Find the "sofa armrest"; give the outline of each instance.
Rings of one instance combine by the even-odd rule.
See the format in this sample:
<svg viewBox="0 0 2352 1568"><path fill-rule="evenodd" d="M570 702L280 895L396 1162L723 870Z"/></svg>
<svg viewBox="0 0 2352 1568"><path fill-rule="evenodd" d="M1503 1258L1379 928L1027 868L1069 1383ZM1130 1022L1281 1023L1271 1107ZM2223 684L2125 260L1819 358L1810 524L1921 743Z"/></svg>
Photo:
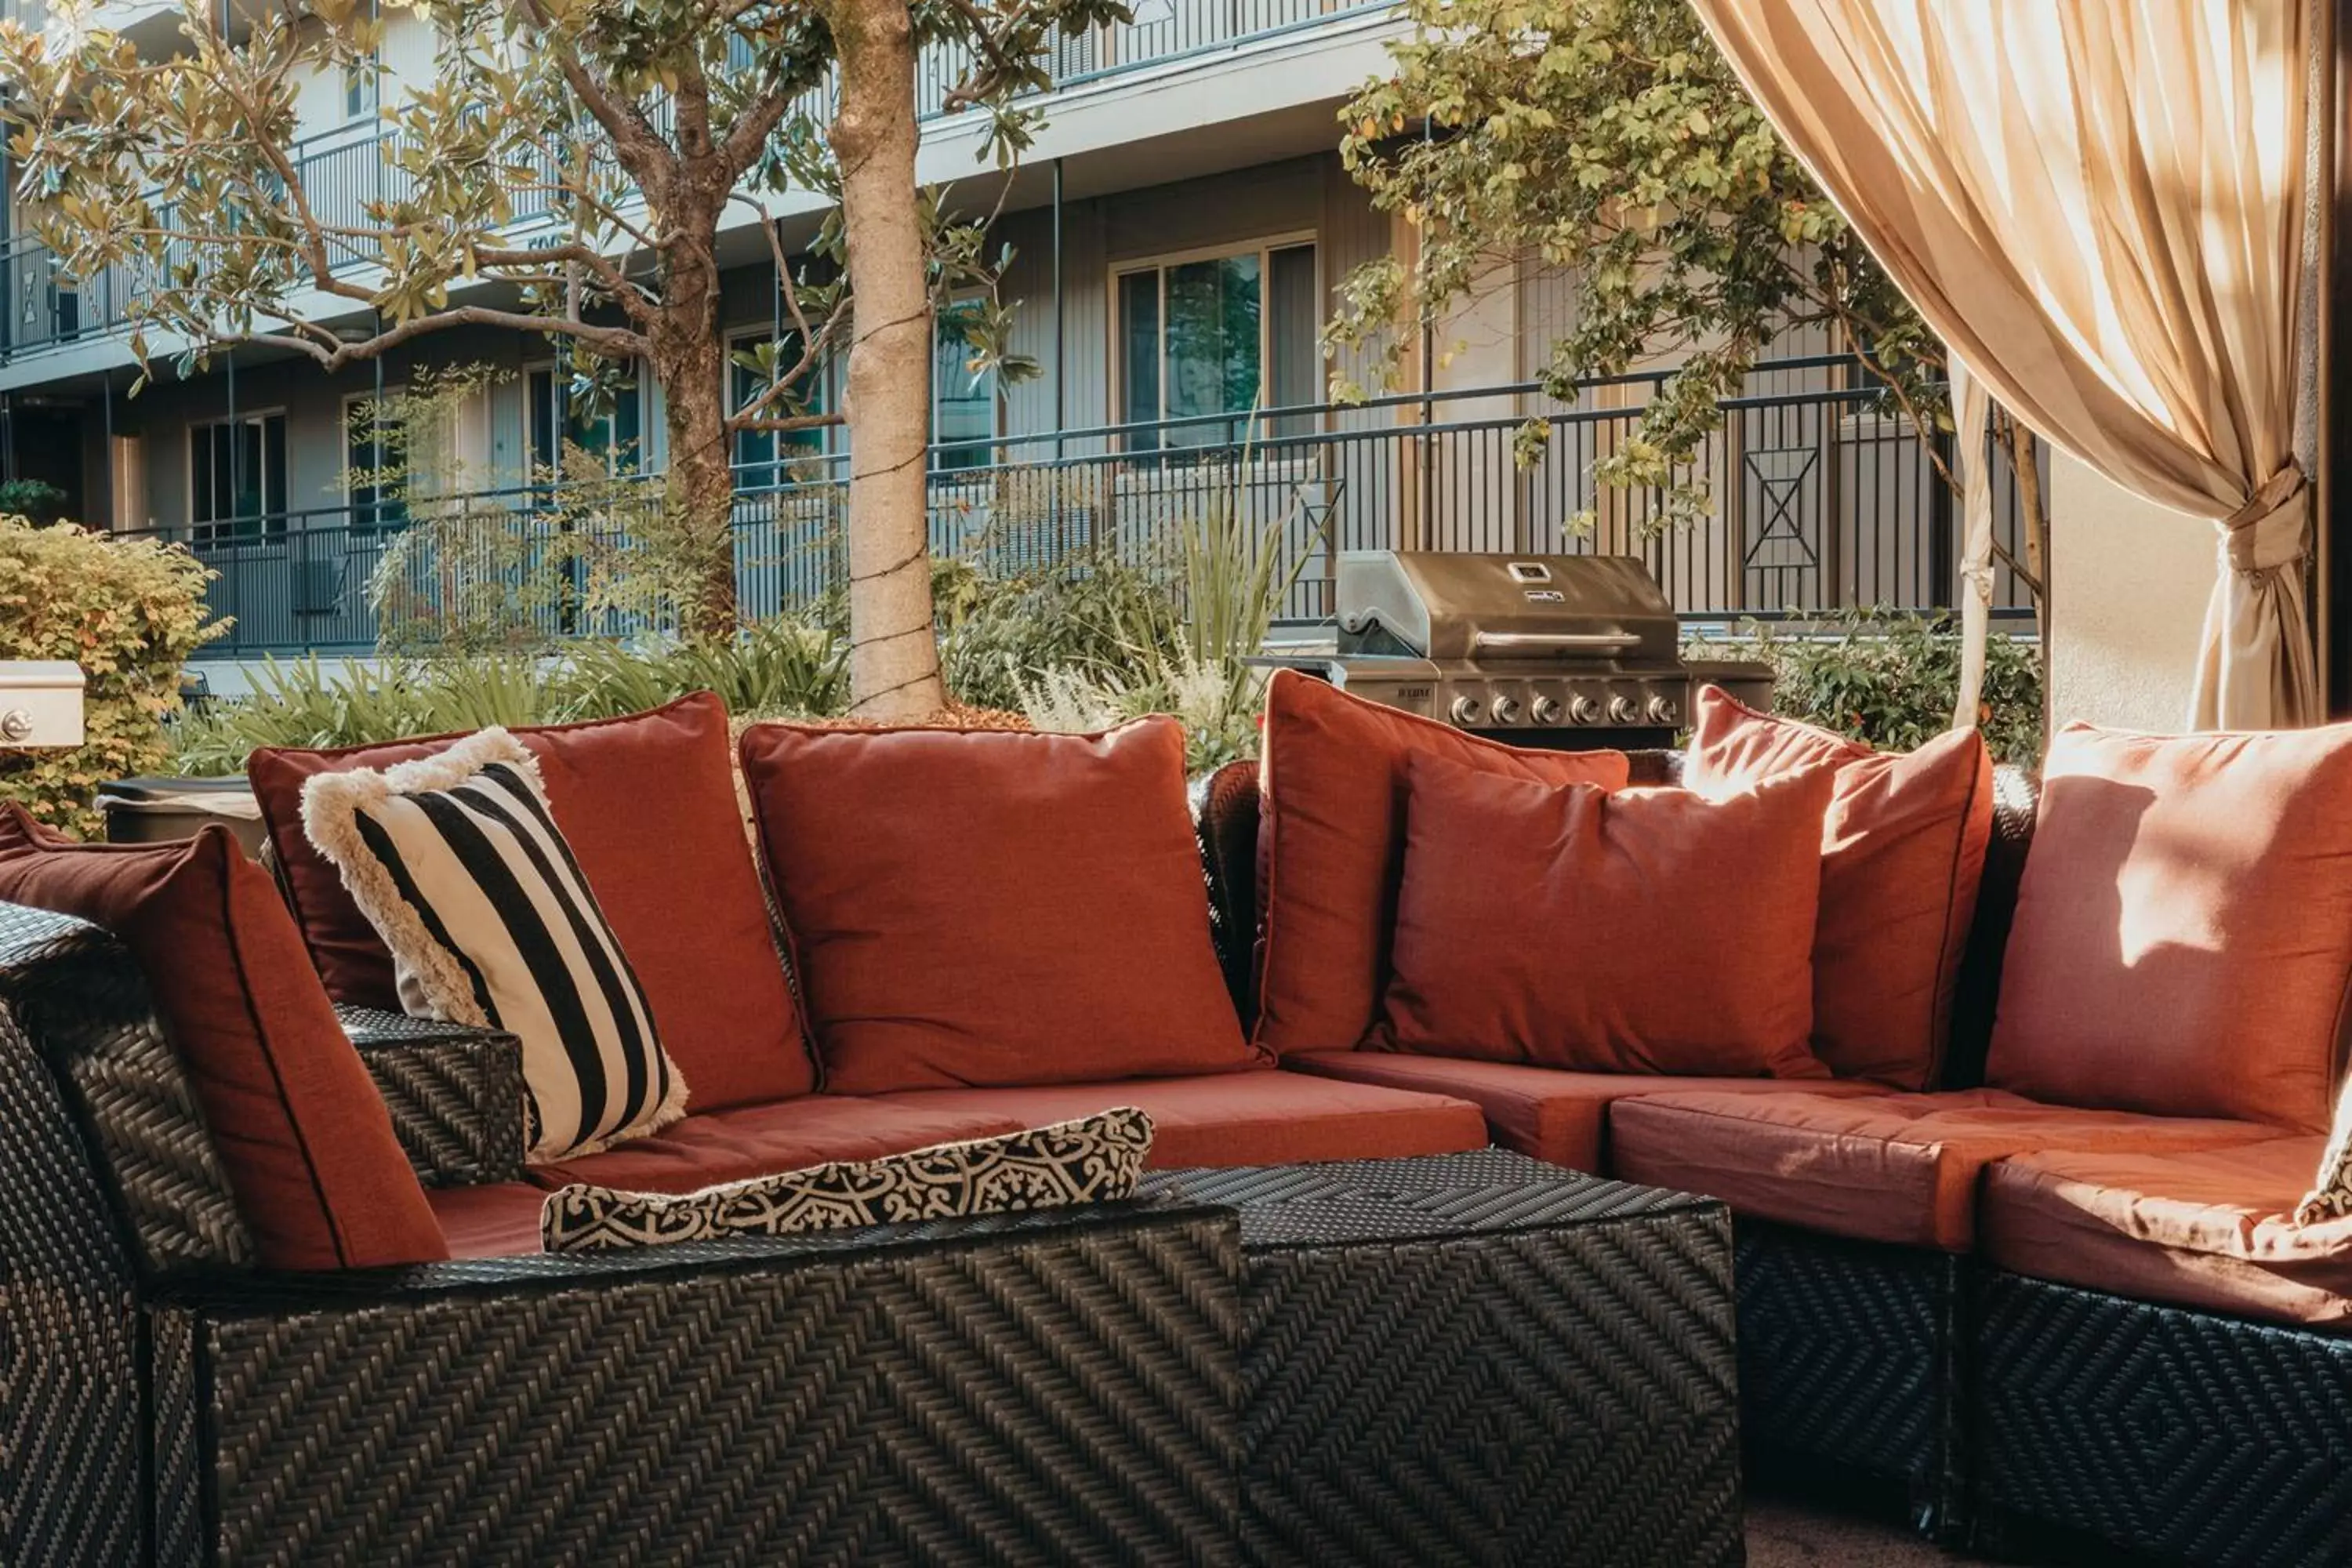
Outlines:
<svg viewBox="0 0 2352 1568"><path fill-rule="evenodd" d="M428 1265L415 1268L195 1281L152 1299L157 1517L191 1562L299 1562L330 1544L352 1560L637 1563L866 1561L1229 1563L1236 1560L1234 1437L1239 1412L1242 1252L1234 1211L1163 1200L728 1243Z"/></svg>
<svg viewBox="0 0 2352 1568"><path fill-rule="evenodd" d="M338 1015L389 1110L394 1133L425 1187L478 1185L520 1179L523 1171L525 1101L519 1044L511 1034L421 1019L377 1009L341 1005Z"/></svg>

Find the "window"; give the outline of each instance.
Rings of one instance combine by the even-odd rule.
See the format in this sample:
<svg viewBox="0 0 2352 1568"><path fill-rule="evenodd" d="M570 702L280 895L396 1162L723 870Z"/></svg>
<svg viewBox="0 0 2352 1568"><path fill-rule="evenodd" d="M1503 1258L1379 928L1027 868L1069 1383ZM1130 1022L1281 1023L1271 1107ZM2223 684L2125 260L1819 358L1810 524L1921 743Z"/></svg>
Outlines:
<svg viewBox="0 0 2352 1568"><path fill-rule="evenodd" d="M355 529L400 526L407 521L405 502L395 491L402 488L394 471L402 468L403 452L393 414L370 394L346 399L343 405L345 438L344 491L349 527ZM398 394L388 388L383 405L395 402ZM375 418L370 420L368 410L376 407Z"/></svg>
<svg viewBox="0 0 2352 1568"><path fill-rule="evenodd" d="M740 489L772 489L809 475L800 466L826 453L826 427L817 426L793 431L743 430L734 433L732 459ZM730 355L728 407L731 413L741 411L766 393L771 382L757 370L734 361ZM820 365L813 372L814 386L800 411L823 414L832 407L826 366ZM798 333L787 331L777 342L774 363L786 370L797 362L802 353ZM734 351L752 351L771 337L761 331L738 338L730 344ZM780 400L762 411L776 416L787 416L795 410Z"/></svg>
<svg viewBox="0 0 2352 1568"><path fill-rule="evenodd" d="M378 56L373 50L364 60L345 65L343 71L343 113L346 121L373 117L378 110L381 65Z"/></svg>
<svg viewBox="0 0 2352 1568"><path fill-rule="evenodd" d="M932 376L932 470L946 471L988 466L995 458L989 442L998 434L996 417L997 374L992 364L975 374L971 365L971 350L965 332L981 308L977 301L956 301L939 311Z"/></svg>
<svg viewBox="0 0 2352 1568"><path fill-rule="evenodd" d="M1261 405L1279 406L1314 402L1319 363L1315 251L1312 243L1295 243L1158 263L1121 270L1116 278L1121 421L1132 425L1171 423L1171 426L1130 436L1129 448L1148 449L1226 443L1244 437L1247 419L1203 419L1202 416L1246 415Z"/></svg>
<svg viewBox="0 0 2352 1568"><path fill-rule="evenodd" d="M608 410L593 414L579 405L572 396L571 378L549 364L528 372L530 461L535 477L562 476L567 446L602 458L606 474L615 476L637 472L642 437L642 391L639 379L634 376L618 386Z"/></svg>
<svg viewBox="0 0 2352 1568"><path fill-rule="evenodd" d="M280 412L194 425L189 431L192 538L201 544L284 534L287 524L286 416Z"/></svg>

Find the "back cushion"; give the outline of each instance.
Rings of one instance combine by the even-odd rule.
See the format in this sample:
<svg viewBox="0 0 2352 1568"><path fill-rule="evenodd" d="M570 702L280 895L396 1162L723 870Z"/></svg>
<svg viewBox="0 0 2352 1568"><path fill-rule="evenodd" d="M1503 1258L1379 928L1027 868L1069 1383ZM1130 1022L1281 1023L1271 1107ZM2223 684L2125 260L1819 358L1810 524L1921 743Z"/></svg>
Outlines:
<svg viewBox="0 0 2352 1568"><path fill-rule="evenodd" d="M1824 821L1821 906L1814 951L1814 1051L1834 1072L1916 1091L1936 1082L1949 1036L1954 993L1978 895L1992 818L1994 769L1975 731L1943 733L1911 753L1885 753L1816 727L1755 711L1711 686L1698 699L1685 780L1689 788L1714 796L1737 792L1791 772L1830 764L1837 770L1835 792Z"/></svg>
<svg viewBox="0 0 2352 1568"><path fill-rule="evenodd" d="M2327 1129L2352 957L2352 724L2266 734L2138 735L2072 725L2059 735L2046 761L2040 814L2006 952L1987 1083L2055 1103L2267 1122L2307 1132Z"/></svg>
<svg viewBox="0 0 2352 1568"><path fill-rule="evenodd" d="M303 952L300 938L268 878L217 825L187 840L150 846L80 845L40 826L13 804L0 809L0 899L83 919L114 932L142 968L166 1035L185 1065L238 1205L265 1267L309 1270L397 1265L442 1259L449 1255L415 1173L394 1138L388 1113Z"/></svg>
<svg viewBox="0 0 2352 1568"><path fill-rule="evenodd" d="M703 692L651 711L617 719L514 731L537 757L553 815L635 970L654 1014L656 1031L690 1089L690 1109L699 1111L789 1098L813 1089L814 1074L772 927L733 784L725 705ZM299 800L304 781L319 773L364 767L379 769L439 752L465 737L450 735L338 751L258 750L247 767L298 921L329 993L341 1002L399 1007L390 952L302 829Z"/></svg>
<svg viewBox="0 0 2352 1568"><path fill-rule="evenodd" d="M1353 1048L1373 1026L1389 973L1389 952L1405 850L1406 764L1415 754L1428 754L1488 773L1552 784L1588 784L1612 790L1627 784L1627 759L1617 752L1551 752L1514 749L1352 697L1296 671L1277 670L1268 687L1263 742L1258 882L1264 946L1254 1040L1272 1053Z"/></svg>
<svg viewBox="0 0 2352 1568"><path fill-rule="evenodd" d="M1398 1050L1590 1071L1786 1078L1826 1076L1809 1048L1813 995L1810 963L1822 879L1821 825L1833 788L1827 767L1783 774L1718 802L1683 789L1633 789L1612 795L1588 785L1556 786L1496 775L1423 754L1412 758L1409 838L1389 987L1376 1042Z"/></svg>
<svg viewBox="0 0 2352 1568"><path fill-rule="evenodd" d="M1183 731L1174 721L1152 718L1097 736L924 730L858 731L757 724L741 740L743 767L831 1090L851 1093L958 1086L1003 1086L1209 1073L1262 1065L1244 1037L1213 952L1202 873L1186 803Z"/></svg>

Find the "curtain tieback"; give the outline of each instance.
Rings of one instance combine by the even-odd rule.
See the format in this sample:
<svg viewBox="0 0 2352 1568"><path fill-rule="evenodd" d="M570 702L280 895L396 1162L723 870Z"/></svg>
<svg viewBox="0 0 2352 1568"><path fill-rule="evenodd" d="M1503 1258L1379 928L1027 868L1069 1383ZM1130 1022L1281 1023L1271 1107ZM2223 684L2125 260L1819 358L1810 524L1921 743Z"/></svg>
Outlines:
<svg viewBox="0 0 2352 1568"><path fill-rule="evenodd" d="M2308 499L2305 477L2299 464L2292 463L2271 475L2237 510L2220 521L2221 555L2226 567L2241 574L2259 574L2279 570L2299 562L2305 556Z"/></svg>

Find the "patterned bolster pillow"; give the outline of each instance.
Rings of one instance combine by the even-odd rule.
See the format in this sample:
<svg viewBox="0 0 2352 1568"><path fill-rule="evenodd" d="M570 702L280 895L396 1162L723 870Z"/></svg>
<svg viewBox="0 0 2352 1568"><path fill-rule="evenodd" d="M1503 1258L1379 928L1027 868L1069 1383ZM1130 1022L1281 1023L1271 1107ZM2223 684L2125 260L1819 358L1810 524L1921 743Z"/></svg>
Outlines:
<svg viewBox="0 0 2352 1568"><path fill-rule="evenodd" d="M835 1162L795 1172L761 1176L684 1194L638 1194L584 1184L567 1185L546 1198L541 1214L542 1247L548 1253L618 1248L794 1233L1071 1205L1132 1197L1152 1142L1151 1119L1139 1108L1120 1108L1037 1129L859 1162Z"/></svg>

